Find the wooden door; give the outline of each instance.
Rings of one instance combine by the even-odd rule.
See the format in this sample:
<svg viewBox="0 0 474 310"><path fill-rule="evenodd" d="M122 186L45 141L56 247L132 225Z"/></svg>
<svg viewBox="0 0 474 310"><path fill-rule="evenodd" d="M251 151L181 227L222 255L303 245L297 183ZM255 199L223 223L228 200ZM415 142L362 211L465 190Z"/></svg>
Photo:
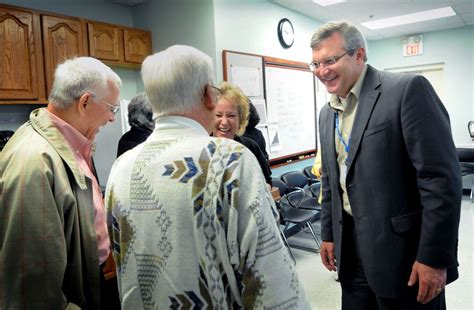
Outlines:
<svg viewBox="0 0 474 310"><path fill-rule="evenodd" d="M123 56L123 32L121 28L115 26L97 23L88 22L89 51L90 56L95 57L102 60L114 61L119 62L123 62L124 57Z"/></svg>
<svg viewBox="0 0 474 310"><path fill-rule="evenodd" d="M146 57L152 53L151 34L149 31L134 29L124 29L124 57L126 62L129 62L141 64Z"/></svg>
<svg viewBox="0 0 474 310"><path fill-rule="evenodd" d="M51 89L54 77L54 72L57 65L66 59L76 56L87 56L87 38L84 23L77 19L58 17L54 16L42 15L43 50L44 51L45 69L47 91L48 95Z"/></svg>
<svg viewBox="0 0 474 310"><path fill-rule="evenodd" d="M23 102L40 101L45 101L42 62L41 37L39 21L39 15L31 12L17 10L6 7L0 7L0 101L11 100L23 100Z"/></svg>

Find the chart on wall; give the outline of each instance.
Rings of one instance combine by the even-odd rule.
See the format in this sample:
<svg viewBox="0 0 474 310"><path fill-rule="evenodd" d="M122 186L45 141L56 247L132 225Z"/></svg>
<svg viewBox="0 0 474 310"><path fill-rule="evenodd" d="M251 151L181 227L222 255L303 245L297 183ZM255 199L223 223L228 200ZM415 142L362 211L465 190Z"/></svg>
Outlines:
<svg viewBox="0 0 474 310"><path fill-rule="evenodd" d="M314 78L312 72L278 67L265 67L265 76L266 100L268 131L268 139L270 159L277 158L308 151L316 149L316 122Z"/></svg>

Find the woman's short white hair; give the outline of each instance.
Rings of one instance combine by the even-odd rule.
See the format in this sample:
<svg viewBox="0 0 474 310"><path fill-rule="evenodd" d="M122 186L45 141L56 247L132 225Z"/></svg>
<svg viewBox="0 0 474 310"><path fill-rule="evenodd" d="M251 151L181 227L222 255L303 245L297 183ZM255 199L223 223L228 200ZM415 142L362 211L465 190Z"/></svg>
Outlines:
<svg viewBox="0 0 474 310"><path fill-rule="evenodd" d="M154 111L154 116L175 115L181 115L196 108L203 98L205 85L215 85L215 81L212 60L209 56L193 47L181 45L174 45L163 51L159 52L147 57L143 62L141 72L146 93Z"/></svg>
<svg viewBox="0 0 474 310"><path fill-rule="evenodd" d="M117 87L120 87L122 83L120 77L109 67L97 59L90 57L78 57L69 59L58 65L55 71L53 86L48 98L51 104L59 108L67 108L75 101L81 97L85 92L90 92L97 96L102 97L108 95L108 86L107 82L111 81L116 83Z"/></svg>

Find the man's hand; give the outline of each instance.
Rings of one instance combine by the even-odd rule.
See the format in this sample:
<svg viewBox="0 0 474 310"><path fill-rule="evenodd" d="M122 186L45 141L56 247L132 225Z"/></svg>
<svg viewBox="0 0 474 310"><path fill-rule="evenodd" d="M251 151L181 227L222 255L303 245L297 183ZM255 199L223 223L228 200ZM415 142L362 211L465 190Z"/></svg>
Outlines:
<svg viewBox="0 0 474 310"><path fill-rule="evenodd" d="M415 261L412 267L412 271L408 282L408 286L413 286L417 281L419 284L419 288L417 297L417 301L425 304L429 302L439 294L445 288L446 282L446 276L447 272L446 269L437 269Z"/></svg>
<svg viewBox="0 0 474 310"><path fill-rule="evenodd" d="M322 243L320 249L320 255L323 265L330 271L336 271L336 263L334 253L334 242L322 241Z"/></svg>

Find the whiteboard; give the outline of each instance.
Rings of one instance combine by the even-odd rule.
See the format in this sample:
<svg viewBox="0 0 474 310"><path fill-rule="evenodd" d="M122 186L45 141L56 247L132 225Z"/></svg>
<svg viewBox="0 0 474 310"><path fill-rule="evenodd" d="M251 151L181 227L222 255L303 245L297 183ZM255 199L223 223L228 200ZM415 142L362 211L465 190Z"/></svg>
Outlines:
<svg viewBox="0 0 474 310"><path fill-rule="evenodd" d="M308 151L315 150L317 145L316 134L315 87L314 74L309 71L296 70L291 68L271 67L267 66L265 69L265 84L267 104L267 114L269 142L270 148L269 153L270 159L274 159Z"/></svg>

